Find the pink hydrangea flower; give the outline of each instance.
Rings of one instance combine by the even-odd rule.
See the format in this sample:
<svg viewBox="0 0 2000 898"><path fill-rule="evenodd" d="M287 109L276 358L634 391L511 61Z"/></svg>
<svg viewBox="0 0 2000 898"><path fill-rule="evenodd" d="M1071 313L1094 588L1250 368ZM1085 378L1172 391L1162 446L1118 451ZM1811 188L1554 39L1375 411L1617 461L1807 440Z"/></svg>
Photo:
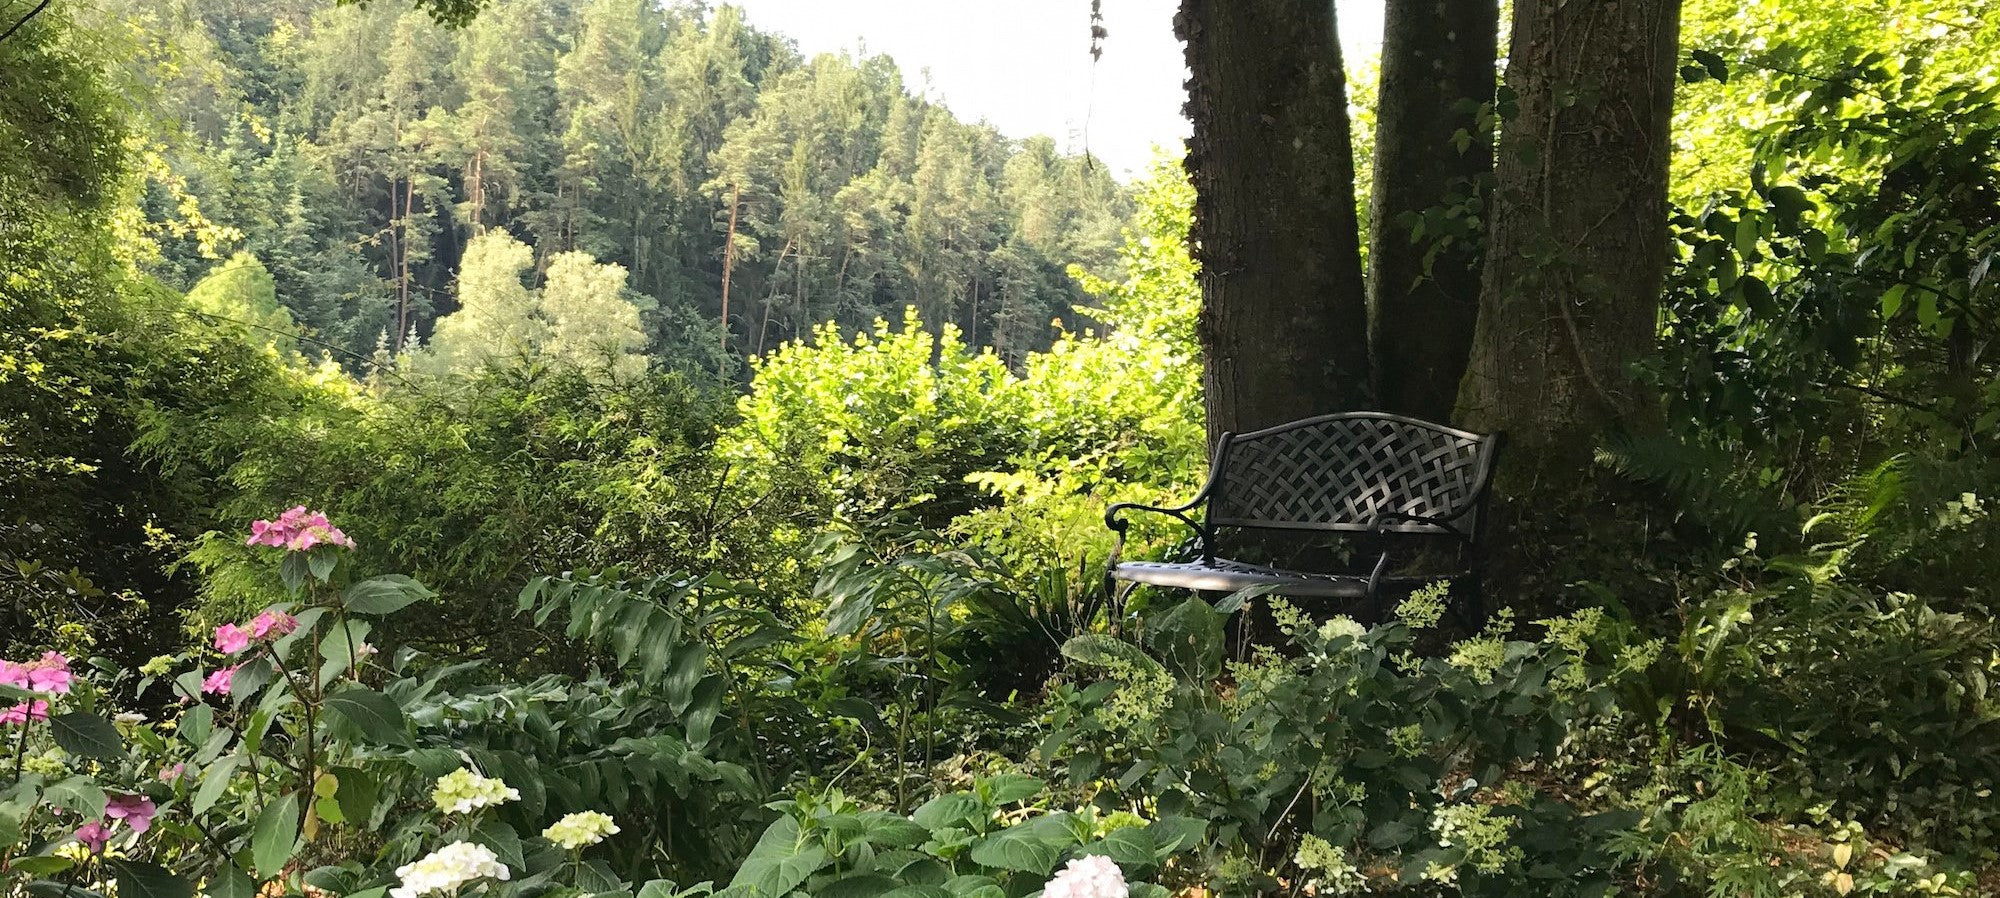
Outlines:
<svg viewBox="0 0 2000 898"><path fill-rule="evenodd" d="M39 661L25 665L30 688L36 691L63 694L70 692L72 679L68 658L57 652L51 651L45 653Z"/></svg>
<svg viewBox="0 0 2000 898"><path fill-rule="evenodd" d="M86 846L93 854L102 852L109 840L111 835L110 829L99 821L91 821L78 828L73 834L77 841Z"/></svg>
<svg viewBox="0 0 2000 898"><path fill-rule="evenodd" d="M157 812L156 807L150 798L140 794L132 794L113 797L108 800L105 812L106 816L113 820L123 820L135 833L145 833L150 827L150 822Z"/></svg>
<svg viewBox="0 0 2000 898"><path fill-rule="evenodd" d="M0 725L22 724L32 720L40 721L48 718L49 702L42 700L36 700L31 702L25 702L4 710L0 710Z"/></svg>
<svg viewBox="0 0 2000 898"><path fill-rule="evenodd" d="M185 772L185 763L176 763L168 767L163 767L159 773L158 778L164 782L172 782L180 778Z"/></svg>
<svg viewBox="0 0 2000 898"><path fill-rule="evenodd" d="M201 691L205 694L230 694L232 686L233 677L242 665L233 666L219 669L208 675L202 683Z"/></svg>
<svg viewBox="0 0 2000 898"><path fill-rule="evenodd" d="M261 640L274 633L280 636L292 633L298 626L297 620L287 613L271 609L261 613L254 618L250 626L251 635Z"/></svg>
<svg viewBox="0 0 2000 898"><path fill-rule="evenodd" d="M214 644L217 649L227 654L235 654L247 648L251 639L251 634L235 624L231 623L219 626L214 633Z"/></svg>
<svg viewBox="0 0 2000 898"><path fill-rule="evenodd" d="M291 551L305 551L322 544L351 548L355 545L354 541L331 523L323 513L311 511L300 505L286 511L275 521L260 520L253 523L250 537L245 542L252 546L261 545L286 548Z"/></svg>
<svg viewBox="0 0 2000 898"><path fill-rule="evenodd" d="M69 668L69 659L60 653L51 651L45 653L40 659L23 664L9 661L0 661L0 684L46 693L66 693L70 692L73 676Z"/></svg>

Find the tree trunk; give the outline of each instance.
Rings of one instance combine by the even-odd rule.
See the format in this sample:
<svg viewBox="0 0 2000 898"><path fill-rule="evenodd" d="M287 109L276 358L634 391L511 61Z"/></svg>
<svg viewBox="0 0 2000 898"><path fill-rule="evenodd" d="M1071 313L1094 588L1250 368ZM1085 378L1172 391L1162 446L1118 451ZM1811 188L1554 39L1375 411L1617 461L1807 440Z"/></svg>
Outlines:
<svg viewBox="0 0 2000 898"><path fill-rule="evenodd" d="M1198 327L1203 350L1209 434L1251 430L1318 413L1359 407L1368 393L1365 302L1360 269L1352 153L1342 63L1331 0L1184 0L1175 21L1191 73L1187 110L1194 126L1185 164L1197 191L1192 237L1204 299Z"/></svg>
<svg viewBox="0 0 2000 898"><path fill-rule="evenodd" d="M1459 406L1462 420L1474 428L1507 431L1511 455L1501 482L1503 494L1546 493L1588 480L1595 440L1610 427L1647 426L1657 406L1632 376L1632 365L1654 352L1661 289L1668 259L1667 198L1670 123L1680 0L1516 0L1507 80L1519 107L1502 127L1491 228L1474 347Z"/></svg>
<svg viewBox="0 0 2000 898"><path fill-rule="evenodd" d="M1488 195L1493 167L1493 144L1477 122L1479 107L1494 98L1499 6L1494 0L1389 0L1385 11L1370 226L1369 276L1370 346L1376 394L1383 409L1437 421L1450 418L1466 366L1479 305L1483 202ZM1449 205L1460 208L1455 216L1441 213Z"/></svg>

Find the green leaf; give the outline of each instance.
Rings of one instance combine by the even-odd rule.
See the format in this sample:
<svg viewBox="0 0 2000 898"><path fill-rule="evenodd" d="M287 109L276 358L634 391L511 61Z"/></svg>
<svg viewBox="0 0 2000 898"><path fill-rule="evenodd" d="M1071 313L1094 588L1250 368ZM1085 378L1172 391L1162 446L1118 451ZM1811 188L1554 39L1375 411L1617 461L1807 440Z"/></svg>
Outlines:
<svg viewBox="0 0 2000 898"><path fill-rule="evenodd" d="M1170 815L1151 822L1145 828L1153 840L1157 850L1162 856L1193 849L1199 846L1207 831L1207 822L1197 818Z"/></svg>
<svg viewBox="0 0 2000 898"><path fill-rule="evenodd" d="M767 828L730 883L731 888L743 887L759 898L783 898L802 884L828 861L825 849L817 840L807 838L801 831L796 818L781 817Z"/></svg>
<svg viewBox="0 0 2000 898"><path fill-rule="evenodd" d="M983 812L985 805L976 794L965 792L955 792L937 796L918 808L912 815L912 820L930 830L936 830L965 823Z"/></svg>
<svg viewBox="0 0 2000 898"><path fill-rule="evenodd" d="M335 768L339 783L333 800L340 806L342 815L359 826L365 825L374 811L379 791L379 784L373 776L361 770L352 768Z"/></svg>
<svg viewBox="0 0 2000 898"><path fill-rule="evenodd" d="M1792 185L1782 185L1771 188L1767 193L1767 198L1780 216L1789 219L1795 219L1812 211L1816 208L1803 189Z"/></svg>
<svg viewBox="0 0 2000 898"><path fill-rule="evenodd" d="M1897 283L1885 290L1881 296L1880 303L1884 319L1893 318L1903 305L1905 295L1909 289L1907 284Z"/></svg>
<svg viewBox="0 0 2000 898"><path fill-rule="evenodd" d="M48 855L16 858L8 863L8 872L37 876L46 876L76 867L76 861L60 856Z"/></svg>
<svg viewBox="0 0 2000 898"><path fill-rule="evenodd" d="M994 877L980 875L962 875L948 880L944 885L945 891L954 898L1006 898L1006 894Z"/></svg>
<svg viewBox="0 0 2000 898"><path fill-rule="evenodd" d="M198 704L183 715L176 727L175 735L190 745L198 748L204 744L213 732L213 708L204 704Z"/></svg>
<svg viewBox="0 0 2000 898"><path fill-rule="evenodd" d="M877 874L869 873L845 877L815 888L813 892L814 898L876 898L897 889L899 884L891 878Z"/></svg>
<svg viewBox="0 0 2000 898"><path fill-rule="evenodd" d="M1767 318L1774 317L1780 314L1774 296L1769 286L1759 277L1747 275L1738 280L1738 284L1747 304L1754 314Z"/></svg>
<svg viewBox="0 0 2000 898"><path fill-rule="evenodd" d="M85 818L97 818L103 815L107 802L104 792L89 776L74 775L45 787L43 800Z"/></svg>
<svg viewBox="0 0 2000 898"><path fill-rule="evenodd" d="M1130 826L1112 831L1101 839L1086 845L1077 852L1079 856L1101 855L1109 858L1125 868L1148 866L1156 863L1158 847L1150 832L1144 827Z"/></svg>
<svg viewBox="0 0 2000 898"><path fill-rule="evenodd" d="M194 814L204 813L214 805L226 791L243 759L241 755L232 754L211 765L202 772L200 783L192 800L191 809Z"/></svg>
<svg viewBox="0 0 2000 898"><path fill-rule="evenodd" d="M1071 841L1054 833L1048 822L1056 818L1049 816L1035 818L988 836L973 845L969 853L972 860L988 867L1020 871L1043 877L1049 875Z"/></svg>
<svg viewBox="0 0 2000 898"><path fill-rule="evenodd" d="M306 553L308 569L313 578L323 583L329 580L338 561L338 554L341 550L334 547L315 547Z"/></svg>
<svg viewBox="0 0 2000 898"><path fill-rule="evenodd" d="M327 697L324 708L335 718L344 722L361 736L362 740L379 745L409 746L412 742L406 731L406 718L400 706L390 696L359 686L353 686Z"/></svg>
<svg viewBox="0 0 2000 898"><path fill-rule="evenodd" d="M1228 615L1217 612L1201 598L1192 596L1183 602L1148 620L1146 638L1150 647L1167 661L1167 666L1185 679L1205 682L1219 675L1225 646L1224 624Z"/></svg>
<svg viewBox="0 0 2000 898"><path fill-rule="evenodd" d="M1379 849L1392 849L1408 843L1416 832L1414 827L1404 821L1390 820L1376 827L1368 833L1367 838L1371 847Z"/></svg>
<svg viewBox="0 0 2000 898"><path fill-rule="evenodd" d="M114 724L103 717L83 711L75 711L49 717L52 734L58 746L72 754L107 762L117 762L125 757L124 744Z"/></svg>
<svg viewBox="0 0 2000 898"><path fill-rule="evenodd" d="M1720 82L1727 82L1729 78L1729 73L1726 61L1716 53L1709 51L1696 49L1690 52L1691 58L1703 67L1706 73Z"/></svg>
<svg viewBox="0 0 2000 898"><path fill-rule="evenodd" d="M267 686L274 682L277 675L274 665L267 658L258 658L241 665L231 679L229 695L233 703L239 706L256 696Z"/></svg>
<svg viewBox="0 0 2000 898"><path fill-rule="evenodd" d="M0 854L7 853L3 850L10 848L22 840L24 835L23 822L27 815L27 808L11 805L0 805Z"/></svg>
<svg viewBox="0 0 2000 898"><path fill-rule="evenodd" d="M625 882L617 877L606 862L600 859L592 859L576 869L575 880L576 886L588 893L599 894L617 892L625 888Z"/></svg>
<svg viewBox="0 0 2000 898"><path fill-rule="evenodd" d="M342 603L349 612L368 615L384 615L398 611L416 602L434 598L436 594L420 583L405 575L393 574L373 578L352 584L343 594Z"/></svg>
<svg viewBox="0 0 2000 898"><path fill-rule="evenodd" d="M514 829L507 824L492 819L481 823L474 833L472 841L493 850L503 864L514 870L522 869L526 864L523 854L521 839Z"/></svg>
<svg viewBox="0 0 2000 898"><path fill-rule="evenodd" d="M158 865L114 858L106 861L115 878L120 898L194 898L194 884Z"/></svg>
<svg viewBox="0 0 2000 898"><path fill-rule="evenodd" d="M443 776L464 765L464 761L456 751L440 748L424 748L410 750L403 755L404 760L420 773L433 778Z"/></svg>
<svg viewBox="0 0 2000 898"><path fill-rule="evenodd" d="M1136 646L1107 634L1091 633L1073 637L1064 644L1061 651L1064 656L1083 664L1102 667L1122 664L1134 666L1139 673L1164 673L1167 669Z"/></svg>
<svg viewBox="0 0 2000 898"><path fill-rule="evenodd" d="M299 808L297 795L288 793L267 804L254 823L251 841L253 866L259 876L266 878L276 876L293 855L299 832Z"/></svg>
<svg viewBox="0 0 2000 898"><path fill-rule="evenodd" d="M281 560L280 567L280 577L289 595L297 596L311 575L309 564L304 554L287 551Z"/></svg>
<svg viewBox="0 0 2000 898"><path fill-rule="evenodd" d="M1024 801L1042 793L1047 787L1046 782L1036 777L1017 774L1003 774L980 781L981 789L987 796L987 800L994 805L1006 805Z"/></svg>

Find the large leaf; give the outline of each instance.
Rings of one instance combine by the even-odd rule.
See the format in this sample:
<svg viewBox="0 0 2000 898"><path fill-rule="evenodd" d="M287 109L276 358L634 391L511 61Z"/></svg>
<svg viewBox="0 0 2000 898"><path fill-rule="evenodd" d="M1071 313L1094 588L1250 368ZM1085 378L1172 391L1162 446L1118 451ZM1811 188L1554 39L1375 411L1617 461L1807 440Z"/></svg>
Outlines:
<svg viewBox="0 0 2000 898"><path fill-rule="evenodd" d="M1064 656L1081 663L1101 667L1129 665L1136 671L1156 673L1165 671L1164 667L1136 646L1107 634L1091 633L1073 637L1064 644L1061 651Z"/></svg>
<svg viewBox="0 0 2000 898"><path fill-rule="evenodd" d="M0 853L5 853L23 838L24 834L23 824L30 809L26 804L0 804Z"/></svg>
<svg viewBox="0 0 2000 898"><path fill-rule="evenodd" d="M211 765L201 773L201 780L193 798L191 809L196 814L205 813L225 793L237 768L242 762L242 756L233 754Z"/></svg>
<svg viewBox="0 0 2000 898"><path fill-rule="evenodd" d="M494 851L500 862L514 870L522 869L526 863L523 854L522 841L514 829L505 823L490 820L481 823L474 833L471 840Z"/></svg>
<svg viewBox="0 0 2000 898"><path fill-rule="evenodd" d="M1043 877L1048 876L1068 846L1067 840L1053 837L1046 825L1038 825L1044 818L1038 818L990 835L974 844L969 854L972 860L988 867L1020 871Z"/></svg>
<svg viewBox="0 0 2000 898"><path fill-rule="evenodd" d="M344 721L367 742L382 745L408 746L412 743L406 731L406 718L400 706L389 696L358 686L353 686L329 696L325 702L325 709L337 719Z"/></svg>
<svg viewBox="0 0 2000 898"><path fill-rule="evenodd" d="M376 806L380 784L373 775L355 768L336 768L338 783L334 799L345 818L356 825L365 827Z"/></svg>
<svg viewBox="0 0 2000 898"><path fill-rule="evenodd" d="M112 870L118 889L119 898L193 898L194 890L192 883L158 865L114 858L106 861L107 866Z"/></svg>
<svg viewBox="0 0 2000 898"><path fill-rule="evenodd" d="M107 797L100 787L90 777L83 775L74 775L45 787L44 801L85 818L102 817L107 803Z"/></svg>
<svg viewBox="0 0 2000 898"><path fill-rule="evenodd" d="M1147 619L1147 641L1151 648L1166 660L1168 666L1184 679L1205 683L1219 675L1225 647L1224 622L1228 616L1215 610L1199 597L1190 597L1165 612Z"/></svg>
<svg viewBox="0 0 2000 898"><path fill-rule="evenodd" d="M982 792L986 793L989 801L995 805L1005 805L1025 801L1042 793L1046 788L1046 782L1038 778L1019 774L1001 774L980 782Z"/></svg>
<svg viewBox="0 0 2000 898"><path fill-rule="evenodd" d="M765 831L730 883L730 889L742 887L758 898L783 898L802 884L828 861L825 849L817 840L806 837L801 831L797 819L787 816L778 819Z"/></svg>
<svg viewBox="0 0 2000 898"><path fill-rule="evenodd" d="M289 793L267 804L254 823L251 842L252 863L258 875L267 878L276 876L293 855L299 834L299 809L297 796Z"/></svg>
<svg viewBox="0 0 2000 898"><path fill-rule="evenodd" d="M1079 855L1100 855L1108 857L1125 868L1149 866L1156 862L1158 846L1150 832L1145 827L1130 826L1113 830L1101 839L1083 846L1079 851Z"/></svg>
<svg viewBox="0 0 2000 898"><path fill-rule="evenodd" d="M898 883L893 879L879 874L870 873L844 877L813 889L814 898L875 898L898 889Z"/></svg>
<svg viewBox="0 0 2000 898"><path fill-rule="evenodd" d="M1166 816L1149 823L1145 828L1153 842L1160 857L1197 848L1207 831L1207 822L1197 818L1177 816Z"/></svg>
<svg viewBox="0 0 2000 898"><path fill-rule="evenodd" d="M72 754L109 762L121 760L125 754L123 741L112 722L98 715L79 710L49 717L51 731L58 746Z"/></svg>
<svg viewBox="0 0 2000 898"><path fill-rule="evenodd" d="M918 808L912 815L913 820L928 829L935 830L958 825L982 813L985 805L976 794L965 792L955 792L937 796Z"/></svg>
<svg viewBox="0 0 2000 898"><path fill-rule="evenodd" d="M349 586L342 597L342 605L352 613L368 615L384 615L398 611L416 602L434 598L436 594L410 577L399 574L391 574L360 581Z"/></svg>

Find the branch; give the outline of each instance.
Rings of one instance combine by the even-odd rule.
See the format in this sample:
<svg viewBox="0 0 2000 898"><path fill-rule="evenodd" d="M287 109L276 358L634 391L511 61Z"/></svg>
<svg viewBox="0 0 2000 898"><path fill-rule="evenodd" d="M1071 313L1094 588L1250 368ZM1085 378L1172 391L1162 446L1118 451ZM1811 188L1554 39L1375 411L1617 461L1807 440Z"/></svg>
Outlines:
<svg viewBox="0 0 2000 898"><path fill-rule="evenodd" d="M0 34L0 41L4 41L14 34L39 14L52 4L52 0L40 0L37 6L31 10L28 14L18 21L5 32Z"/></svg>

